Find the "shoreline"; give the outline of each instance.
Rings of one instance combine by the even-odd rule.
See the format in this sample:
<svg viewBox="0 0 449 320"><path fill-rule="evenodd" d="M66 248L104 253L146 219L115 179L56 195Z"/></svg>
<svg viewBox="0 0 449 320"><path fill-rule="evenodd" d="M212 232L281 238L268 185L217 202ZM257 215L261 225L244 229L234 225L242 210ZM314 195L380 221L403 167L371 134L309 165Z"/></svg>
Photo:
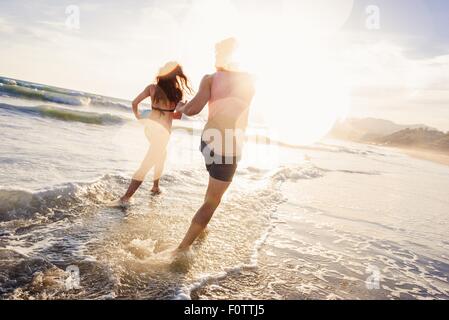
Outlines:
<svg viewBox="0 0 449 320"><path fill-rule="evenodd" d="M341 140L339 141L356 143L364 145L368 145L376 147L380 147L395 150L400 153L404 154L416 159L424 160L443 165L449 166L449 152L440 151L432 149L422 148L416 147L416 148L400 146L390 145L385 145L367 142L348 140L329 137L332 139Z"/></svg>
<svg viewBox="0 0 449 320"><path fill-rule="evenodd" d="M429 161L435 163L443 165L449 166L449 152L448 152L416 147L418 148L410 148L398 146L390 145L383 145L374 143L364 142L360 142L348 140L342 140L343 141L355 142L358 143L372 146L379 147L396 150L396 151L404 154L416 159ZM336 140L340 140L342 139L338 139Z"/></svg>
<svg viewBox="0 0 449 320"><path fill-rule="evenodd" d="M397 150L409 156L417 159L424 160L444 165L449 166L449 153L434 151L426 149L415 149L401 148L397 148Z"/></svg>
<svg viewBox="0 0 449 320"><path fill-rule="evenodd" d="M400 153L404 154L416 159L424 160L443 165L449 166L449 152L440 151L432 149L423 148L415 147L416 148L408 147L404 147L392 145L385 145L373 143L365 142L360 142L348 140L341 139L337 139L337 140L353 142L372 146L385 148L395 150Z"/></svg>

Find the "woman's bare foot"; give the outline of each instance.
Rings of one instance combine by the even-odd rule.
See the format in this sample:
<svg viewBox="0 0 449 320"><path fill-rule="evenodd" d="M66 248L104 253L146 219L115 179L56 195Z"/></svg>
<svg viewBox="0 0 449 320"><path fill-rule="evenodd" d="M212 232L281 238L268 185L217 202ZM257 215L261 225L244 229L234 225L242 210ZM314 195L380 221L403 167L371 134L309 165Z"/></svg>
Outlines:
<svg viewBox="0 0 449 320"><path fill-rule="evenodd" d="M158 180L154 180L153 182L153 186L151 190L152 195L157 195L161 194L161 189L159 187L159 178Z"/></svg>
<svg viewBox="0 0 449 320"><path fill-rule="evenodd" d="M130 202L130 198L127 198L123 197L119 199L113 201L108 204L109 207L116 207L125 208L129 207L131 200Z"/></svg>
<svg viewBox="0 0 449 320"><path fill-rule="evenodd" d="M158 195L162 193L161 189L159 187L155 187L155 185L151 190L151 194L154 195Z"/></svg>

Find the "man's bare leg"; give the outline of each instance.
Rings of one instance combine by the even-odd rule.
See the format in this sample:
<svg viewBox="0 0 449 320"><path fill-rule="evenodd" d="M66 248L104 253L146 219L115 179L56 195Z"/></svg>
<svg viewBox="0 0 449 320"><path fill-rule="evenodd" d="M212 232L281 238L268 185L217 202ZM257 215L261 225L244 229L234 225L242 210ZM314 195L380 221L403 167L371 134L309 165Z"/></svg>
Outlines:
<svg viewBox="0 0 449 320"><path fill-rule="evenodd" d="M177 250L180 251L184 251L188 249L199 235L201 234L208 224L214 213L221 201L222 197L228 188L231 182L224 182L210 177L204 203L195 215L193 219L189 229L186 234L183 240L179 246Z"/></svg>

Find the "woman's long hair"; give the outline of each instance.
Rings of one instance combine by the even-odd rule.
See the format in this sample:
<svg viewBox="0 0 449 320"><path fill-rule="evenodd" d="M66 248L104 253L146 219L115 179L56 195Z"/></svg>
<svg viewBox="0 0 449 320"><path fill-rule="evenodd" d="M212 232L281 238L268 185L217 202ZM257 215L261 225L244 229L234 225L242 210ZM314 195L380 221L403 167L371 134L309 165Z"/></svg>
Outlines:
<svg viewBox="0 0 449 320"><path fill-rule="evenodd" d="M182 101L185 94L192 94L192 89L190 88L189 81L187 77L184 73L181 65L175 62L168 62L165 66L161 68L158 75L156 79L157 84L153 103L161 103L167 105L175 105Z"/></svg>

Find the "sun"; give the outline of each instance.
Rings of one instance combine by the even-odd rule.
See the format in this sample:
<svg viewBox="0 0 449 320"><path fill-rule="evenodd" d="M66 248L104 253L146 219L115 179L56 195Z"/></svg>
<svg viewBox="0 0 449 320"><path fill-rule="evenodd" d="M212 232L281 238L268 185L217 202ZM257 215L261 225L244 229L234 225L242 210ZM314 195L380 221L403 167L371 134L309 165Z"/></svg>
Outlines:
<svg viewBox="0 0 449 320"><path fill-rule="evenodd" d="M306 145L315 143L328 133L338 119L344 119L348 112L350 100L348 87L345 81L345 77L336 63L321 53L325 52L325 48L311 48L310 46L306 49L294 50L290 49L274 61L271 67L262 71L257 78L257 91L253 106L252 114L256 116L262 124L266 124L274 138L287 143L297 145Z"/></svg>
<svg viewBox="0 0 449 320"><path fill-rule="evenodd" d="M333 36L345 22L351 11L353 1L337 1L341 7L322 1L304 3L300 1L285 1L277 21L271 16L269 25L259 22L262 37L253 37L246 35L242 23L241 37L247 46L241 48L240 59L244 68L250 70L256 75L257 83L256 95L252 108L252 118L267 127L273 138L293 145L306 145L315 143L325 136L339 119L344 119L349 112L350 104L350 94L349 83L337 56ZM264 21L260 14L257 19Z"/></svg>
<svg viewBox="0 0 449 320"><path fill-rule="evenodd" d="M267 127L272 136L290 144L312 144L327 134L337 120L344 117L349 107L348 91L344 74L333 56L333 36L345 22L352 10L353 0L328 1L324 0L308 1L286 0L263 3L252 0L227 0L211 5L209 0L196 0L181 25L181 34L186 36L181 41L180 60L186 62L187 68L193 72L204 69L205 63L213 67L213 44L226 37L234 36L241 42L236 57L243 70L247 70L256 77L256 96L252 105L251 120ZM197 80L200 75L194 76Z"/></svg>

